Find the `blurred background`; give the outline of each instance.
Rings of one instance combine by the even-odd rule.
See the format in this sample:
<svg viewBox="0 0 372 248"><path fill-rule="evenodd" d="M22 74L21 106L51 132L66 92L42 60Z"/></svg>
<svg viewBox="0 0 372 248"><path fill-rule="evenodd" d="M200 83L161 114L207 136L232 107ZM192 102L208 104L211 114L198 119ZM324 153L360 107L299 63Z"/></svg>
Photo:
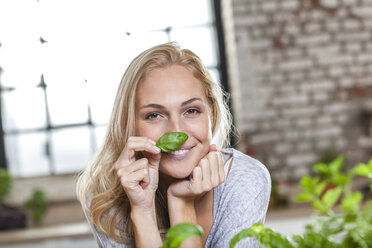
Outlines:
<svg viewBox="0 0 372 248"><path fill-rule="evenodd" d="M102 142L118 84L129 62L140 52L154 45L170 41L174 41L198 54L214 78L231 97L229 102L239 136L232 138L234 147L264 163L270 172L273 180L273 190L267 218L267 225L287 234L301 232L312 211L308 205L296 203L291 199L298 192L297 183L302 176L313 173L311 165L318 162L328 162L341 154L345 155L347 168L359 162L367 162L372 156L372 0L210 0L106 1L100 0L88 1L0 0L0 84L1 88L0 167L4 169L0 189L9 189L9 194L0 197L4 209L11 211L22 210L18 217L20 229L0 231L0 247L62 247L96 247L95 242L85 221L75 196L75 185L78 173L86 168L95 152ZM14 229L6 217L1 220L0 229ZM35 219L35 211L42 217Z"/></svg>

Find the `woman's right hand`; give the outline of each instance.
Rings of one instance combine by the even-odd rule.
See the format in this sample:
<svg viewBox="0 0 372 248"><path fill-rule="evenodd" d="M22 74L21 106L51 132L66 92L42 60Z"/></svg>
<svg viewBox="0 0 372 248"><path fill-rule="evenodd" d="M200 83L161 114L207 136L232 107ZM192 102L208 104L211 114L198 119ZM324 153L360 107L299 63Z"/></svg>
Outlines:
<svg viewBox="0 0 372 248"><path fill-rule="evenodd" d="M150 139L143 137L135 137L133 136L128 139L127 143L115 164L115 169L122 185L129 199L132 210L138 208L146 210L153 210L155 206L155 192L158 187L159 175L159 165L161 156L161 152L159 148L155 146L155 142ZM143 152L145 157L137 160L136 159L134 154L139 151Z"/></svg>

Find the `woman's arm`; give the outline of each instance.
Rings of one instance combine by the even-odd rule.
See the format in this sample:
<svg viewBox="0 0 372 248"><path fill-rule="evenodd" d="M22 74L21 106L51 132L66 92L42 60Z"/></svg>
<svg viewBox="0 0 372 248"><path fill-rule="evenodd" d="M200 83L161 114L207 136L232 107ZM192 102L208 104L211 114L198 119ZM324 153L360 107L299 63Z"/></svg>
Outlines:
<svg viewBox="0 0 372 248"><path fill-rule="evenodd" d="M170 185L167 192L168 200L168 208L171 227L172 226L179 223L186 222L198 224L198 220L195 205L198 204L203 195L211 191L225 180L225 175L223 167L223 161L222 154L217 151L216 147L212 145L208 154L204 158L200 160L199 164L195 167L189 180L184 180L178 181ZM184 242L181 247L203 247L203 243L201 237L193 237Z"/></svg>
<svg viewBox="0 0 372 248"><path fill-rule="evenodd" d="M158 170L161 154L160 149L155 146L155 142L143 137L130 137L125 147L115 164L115 169L125 192L130 202L131 208L131 212L130 217L133 222L136 247L143 247L147 248L154 247L158 248L162 245L160 233L158 229L155 208L155 193L158 186L159 174ZM144 151L147 157L137 160L135 158L135 151Z"/></svg>
<svg viewBox="0 0 372 248"><path fill-rule="evenodd" d="M155 248L161 247L162 243L160 235L157 224L155 209L152 211L148 211L135 209L131 211L131 218L133 222L134 226L135 241L136 247L157 247Z"/></svg>
<svg viewBox="0 0 372 248"><path fill-rule="evenodd" d="M192 223L198 225L197 217L194 205L194 199L185 199L174 197L168 194L168 208L170 221L170 225L173 226L179 223L187 222ZM202 239L198 236L194 236L184 241L181 246L183 248L189 247L192 248L203 247Z"/></svg>

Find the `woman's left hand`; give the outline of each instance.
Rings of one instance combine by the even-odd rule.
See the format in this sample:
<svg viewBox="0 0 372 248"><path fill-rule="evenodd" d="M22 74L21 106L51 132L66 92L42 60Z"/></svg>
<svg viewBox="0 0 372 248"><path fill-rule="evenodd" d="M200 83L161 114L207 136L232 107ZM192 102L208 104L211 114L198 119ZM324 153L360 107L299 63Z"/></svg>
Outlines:
<svg viewBox="0 0 372 248"><path fill-rule="evenodd" d="M193 200L197 197L211 190L216 187L220 184L225 181L224 163L221 152L217 150L215 145L211 145L208 153L205 157L201 159L198 165L194 168L190 178L191 179L178 181L170 185L167 192L168 197L182 198L186 200Z"/></svg>

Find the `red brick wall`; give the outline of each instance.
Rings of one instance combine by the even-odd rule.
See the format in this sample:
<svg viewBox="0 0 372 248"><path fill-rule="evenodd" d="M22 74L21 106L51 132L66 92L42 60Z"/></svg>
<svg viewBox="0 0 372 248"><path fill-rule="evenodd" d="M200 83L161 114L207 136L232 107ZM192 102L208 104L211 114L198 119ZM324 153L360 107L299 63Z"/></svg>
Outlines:
<svg viewBox="0 0 372 248"><path fill-rule="evenodd" d="M349 165L372 158L372 0L232 0L232 12L239 80L241 107L238 119L238 128L241 134L240 149L264 162L271 171L275 179L297 179L304 174L309 173L311 164L319 160L326 151L336 154L344 153L347 157Z"/></svg>

